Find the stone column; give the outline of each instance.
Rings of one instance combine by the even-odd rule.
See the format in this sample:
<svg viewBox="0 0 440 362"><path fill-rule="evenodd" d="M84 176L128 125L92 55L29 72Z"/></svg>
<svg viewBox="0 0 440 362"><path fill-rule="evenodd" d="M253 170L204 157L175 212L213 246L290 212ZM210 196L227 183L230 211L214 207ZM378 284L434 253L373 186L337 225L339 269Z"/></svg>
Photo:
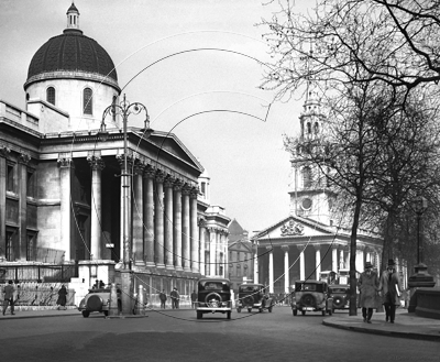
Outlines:
<svg viewBox="0 0 440 362"><path fill-rule="evenodd" d="M165 237L165 262L167 270L174 270L174 247L173 238L174 228L174 224L173 217L174 219L173 206L173 188L175 180L172 176L167 176L164 183L165 191L165 198L164 202L165 210L164 215Z"/></svg>
<svg viewBox="0 0 440 362"><path fill-rule="evenodd" d="M101 257L101 230L102 210L101 199L102 195L101 188L101 172L104 167L104 163L102 160L100 155L96 154L90 154L87 158L92 171L91 190L91 248L90 246L91 254L91 260L99 260Z"/></svg>
<svg viewBox="0 0 440 362"><path fill-rule="evenodd" d="M216 274L216 241L217 237L215 228L210 228L209 231L209 236L210 240L209 247L209 254L210 258L209 262L210 264L209 268L210 272L210 276L215 276Z"/></svg>
<svg viewBox="0 0 440 362"><path fill-rule="evenodd" d="M164 259L164 199L163 184L165 177L164 173L160 171L157 171L156 176L156 183L155 216L155 263L158 268L165 268Z"/></svg>
<svg viewBox="0 0 440 362"><path fill-rule="evenodd" d="M199 218L198 222L199 230L199 238L200 252L199 267L199 271L203 276L205 273L205 221L203 218Z"/></svg>
<svg viewBox="0 0 440 362"><path fill-rule="evenodd" d="M133 249L133 257L135 265L144 265L144 240L143 236L144 232L143 215L143 209L144 211L143 202L144 199L143 194L143 174L145 165L141 163L137 160L135 164L133 169L134 173L133 180L133 190L134 194L133 211L133 235L132 239Z"/></svg>
<svg viewBox="0 0 440 362"><path fill-rule="evenodd" d="M355 262L357 272L362 273L364 270L364 252L365 246L358 243L357 246Z"/></svg>
<svg viewBox="0 0 440 362"><path fill-rule="evenodd" d="M61 217L60 233L61 247L65 252L64 257L65 261L69 261L71 258L71 248L72 222L71 191L72 193L72 177L74 166L70 153L66 154L60 154L57 161L60 168L60 186L62 191L61 194L61 203L60 207L61 211L60 215Z"/></svg>
<svg viewBox="0 0 440 362"><path fill-rule="evenodd" d="M31 158L30 154L21 153L19 157L20 174L19 183L19 249L19 254L16 260L27 260L26 256L27 246L27 181L27 168Z"/></svg>
<svg viewBox="0 0 440 362"><path fill-rule="evenodd" d="M184 271L190 272L191 270L190 265L191 267L190 252L190 208L189 203L190 187L186 183L182 190L182 208L183 214L182 221L183 255L184 267Z"/></svg>
<svg viewBox="0 0 440 362"><path fill-rule="evenodd" d="M182 256L183 258L182 243L182 190L183 184L181 180L176 180L174 184L174 263L176 271L182 271L183 269Z"/></svg>
<svg viewBox="0 0 440 362"><path fill-rule="evenodd" d="M315 254L315 270L316 280L318 280L320 279L321 267L321 254L320 250L321 248L320 244L314 244Z"/></svg>
<svg viewBox="0 0 440 362"><path fill-rule="evenodd" d="M303 244L298 244L297 246L300 252L299 260L300 262L300 280L305 280L305 254L304 256L305 249L304 251L305 245Z"/></svg>
<svg viewBox="0 0 440 362"><path fill-rule="evenodd" d="M6 196L7 174L7 162L6 160L9 156L11 152L9 148L3 145L0 145L0 258L4 258L6 261Z"/></svg>
<svg viewBox="0 0 440 362"><path fill-rule="evenodd" d="M345 269L345 267L344 252L343 248L340 249L339 264L339 269Z"/></svg>
<svg viewBox="0 0 440 362"><path fill-rule="evenodd" d="M336 272L337 274L338 270L338 245L333 245L331 251L332 249L332 271Z"/></svg>
<svg viewBox="0 0 440 362"><path fill-rule="evenodd" d="M199 236L197 220L197 204L198 188L193 187L190 192L190 228L191 250L191 262L192 260L191 268L192 273L199 273Z"/></svg>
<svg viewBox="0 0 440 362"><path fill-rule="evenodd" d="M273 282L274 284L274 279L273 252L273 246L269 245L271 246L266 246L266 250L270 251L269 252L268 256L269 258L268 266L269 278L269 293L274 293L274 287Z"/></svg>
<svg viewBox="0 0 440 362"><path fill-rule="evenodd" d="M144 225L143 242L144 258L147 267L152 267L155 265L154 244L154 183L155 169L149 165L144 169L143 180L143 190L144 188L143 197L143 221Z"/></svg>
<svg viewBox="0 0 440 362"><path fill-rule="evenodd" d="M285 293L289 293L290 279L290 273L289 254L289 246L287 245L282 245L281 248L284 252L284 281Z"/></svg>
<svg viewBox="0 0 440 362"><path fill-rule="evenodd" d="M255 243L252 248L253 252L254 270L254 283L258 284L259 282L259 264L258 259L259 261L258 248L258 242L255 242Z"/></svg>

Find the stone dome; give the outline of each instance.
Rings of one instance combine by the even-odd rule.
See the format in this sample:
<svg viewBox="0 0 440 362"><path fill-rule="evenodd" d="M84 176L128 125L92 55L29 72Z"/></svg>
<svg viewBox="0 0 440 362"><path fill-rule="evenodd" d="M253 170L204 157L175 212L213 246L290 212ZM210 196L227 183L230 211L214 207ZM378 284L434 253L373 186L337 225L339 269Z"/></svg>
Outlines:
<svg viewBox="0 0 440 362"><path fill-rule="evenodd" d="M113 62L106 50L93 39L84 35L75 20L75 25L66 28L61 35L55 36L51 38L43 45L38 50L32 58L28 71L27 79L24 86L25 90L30 84L40 80L74 78L87 79L105 83L119 89L117 75ZM79 15L76 8L70 7L67 14L72 13Z"/></svg>

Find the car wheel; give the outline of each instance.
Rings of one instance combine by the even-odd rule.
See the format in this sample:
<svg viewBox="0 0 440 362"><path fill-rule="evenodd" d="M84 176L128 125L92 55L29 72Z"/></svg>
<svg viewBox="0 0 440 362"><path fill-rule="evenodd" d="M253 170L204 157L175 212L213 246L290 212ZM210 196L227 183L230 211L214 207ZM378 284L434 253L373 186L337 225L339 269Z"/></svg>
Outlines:
<svg viewBox="0 0 440 362"><path fill-rule="evenodd" d="M317 302L315 296L311 294L306 294L301 297L300 302L301 305L307 307L317 307Z"/></svg>
<svg viewBox="0 0 440 362"><path fill-rule="evenodd" d="M343 298L339 297L334 297L333 302L334 306L338 308L342 308L344 306L344 302Z"/></svg>
<svg viewBox="0 0 440 362"><path fill-rule="evenodd" d="M240 313L241 312L241 308L237 308L237 312Z"/></svg>
<svg viewBox="0 0 440 362"><path fill-rule="evenodd" d="M296 316L297 316L297 310L293 310L293 315Z"/></svg>
<svg viewBox="0 0 440 362"><path fill-rule="evenodd" d="M231 317L231 313L229 310L227 313L227 319L229 319L230 321Z"/></svg>
<svg viewBox="0 0 440 362"><path fill-rule="evenodd" d="M328 313L330 316L333 314L333 311L330 309L329 308Z"/></svg>
<svg viewBox="0 0 440 362"><path fill-rule="evenodd" d="M105 317L107 317L109 315L109 311L103 311Z"/></svg>
<svg viewBox="0 0 440 362"><path fill-rule="evenodd" d="M253 308L248 308L248 312L251 313L252 309Z"/></svg>
<svg viewBox="0 0 440 362"><path fill-rule="evenodd" d="M304 317L306 315L306 311L304 310L301 311L301 312Z"/></svg>
<svg viewBox="0 0 440 362"><path fill-rule="evenodd" d="M268 308L268 310L271 314L272 310L273 306L272 308L272 306Z"/></svg>
<svg viewBox="0 0 440 362"><path fill-rule="evenodd" d="M90 313L89 311L83 311L82 314L84 318L88 318Z"/></svg>
<svg viewBox="0 0 440 362"><path fill-rule="evenodd" d="M263 308L259 308L259 313L262 313L263 312Z"/></svg>
<svg viewBox="0 0 440 362"><path fill-rule="evenodd" d="M208 294L205 299L205 304L206 302L207 306L214 308L220 307L222 304L222 297L217 293L213 292L213 293Z"/></svg>
<svg viewBox="0 0 440 362"><path fill-rule="evenodd" d="M325 316L326 314L326 312L324 308L322 311L322 316Z"/></svg>
<svg viewBox="0 0 440 362"><path fill-rule="evenodd" d="M202 319L203 317L203 313L199 311L197 311L197 319Z"/></svg>

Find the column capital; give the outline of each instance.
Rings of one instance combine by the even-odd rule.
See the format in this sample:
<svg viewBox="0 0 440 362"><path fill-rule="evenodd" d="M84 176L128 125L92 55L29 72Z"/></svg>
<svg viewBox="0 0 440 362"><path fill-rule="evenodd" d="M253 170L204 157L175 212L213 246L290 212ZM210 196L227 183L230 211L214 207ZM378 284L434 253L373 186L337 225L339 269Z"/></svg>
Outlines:
<svg viewBox="0 0 440 362"><path fill-rule="evenodd" d="M357 251L362 251L362 252L366 249L366 245L364 244L357 243L356 248Z"/></svg>
<svg viewBox="0 0 440 362"><path fill-rule="evenodd" d="M155 174L155 179L157 183L163 183L165 179L166 176L164 172L160 170L157 170Z"/></svg>
<svg viewBox="0 0 440 362"><path fill-rule="evenodd" d="M199 192L198 186L193 186L190 190L190 198L195 199L197 199Z"/></svg>
<svg viewBox="0 0 440 362"><path fill-rule="evenodd" d="M63 154L59 154L58 156L57 163L58 163L60 167L70 167L73 161L72 157L70 153L67 153Z"/></svg>
<svg viewBox="0 0 440 362"><path fill-rule="evenodd" d="M305 244L296 244L297 247L300 252L304 251Z"/></svg>
<svg viewBox="0 0 440 362"><path fill-rule="evenodd" d="M197 220L197 223L200 228L204 228L206 224L206 222L205 218L201 217L200 216Z"/></svg>
<svg viewBox="0 0 440 362"><path fill-rule="evenodd" d="M0 147L0 157L7 158L11 152L11 149L5 145L3 144L1 144Z"/></svg>
<svg viewBox="0 0 440 362"><path fill-rule="evenodd" d="M181 179L177 178L176 178L173 186L175 191L176 190L177 190L181 191L183 186L184 186L184 183Z"/></svg>
<svg viewBox="0 0 440 362"><path fill-rule="evenodd" d="M274 248L273 245L268 245L264 248L266 248L266 250L271 251L273 251Z"/></svg>
<svg viewBox="0 0 440 362"><path fill-rule="evenodd" d="M27 165L30 162L31 158L30 154L28 153L26 153L22 152L19 157L19 163Z"/></svg>
<svg viewBox="0 0 440 362"><path fill-rule="evenodd" d="M136 175L143 175L144 170L146 166L141 160L137 159L134 160L133 169L133 173Z"/></svg>
<svg viewBox="0 0 440 362"><path fill-rule="evenodd" d="M321 249L321 244L313 244L313 246L316 251L320 251Z"/></svg>
<svg viewBox="0 0 440 362"><path fill-rule="evenodd" d="M155 176L156 172L155 168L148 164L144 166L143 173L143 177L145 178L149 178L153 179Z"/></svg>
<svg viewBox="0 0 440 362"><path fill-rule="evenodd" d="M133 165L135 161L135 158L134 158L132 153L128 152L127 155L127 164L128 168L131 168ZM120 165L121 168L125 167L124 166L124 154L122 153L120 154L118 154L115 156Z"/></svg>
<svg viewBox="0 0 440 362"><path fill-rule="evenodd" d="M87 160L89 163L91 168L94 170L102 171L105 167L105 163L103 161L100 155L91 154L87 156Z"/></svg>
<svg viewBox="0 0 440 362"><path fill-rule="evenodd" d="M189 196L191 191L191 186L186 183L185 183L182 188L182 192L184 196Z"/></svg>
<svg viewBox="0 0 440 362"><path fill-rule="evenodd" d="M286 252L288 252L290 248L289 245L282 245L281 247L281 251L282 250Z"/></svg>
<svg viewBox="0 0 440 362"><path fill-rule="evenodd" d="M164 187L167 188L172 188L174 187L175 179L173 176L169 175L165 177L164 182Z"/></svg>

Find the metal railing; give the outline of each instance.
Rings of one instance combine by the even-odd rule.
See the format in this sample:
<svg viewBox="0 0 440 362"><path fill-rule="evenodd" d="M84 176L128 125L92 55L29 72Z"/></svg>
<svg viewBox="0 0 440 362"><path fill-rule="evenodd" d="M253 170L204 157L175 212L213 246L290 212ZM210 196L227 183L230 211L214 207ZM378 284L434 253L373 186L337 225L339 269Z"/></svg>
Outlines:
<svg viewBox="0 0 440 362"><path fill-rule="evenodd" d="M69 282L71 278L78 277L78 267L74 264L23 264L17 263L11 264L0 264L0 283L4 283L12 279L15 283L22 282L35 282L39 283L44 282L52 282L65 283Z"/></svg>

